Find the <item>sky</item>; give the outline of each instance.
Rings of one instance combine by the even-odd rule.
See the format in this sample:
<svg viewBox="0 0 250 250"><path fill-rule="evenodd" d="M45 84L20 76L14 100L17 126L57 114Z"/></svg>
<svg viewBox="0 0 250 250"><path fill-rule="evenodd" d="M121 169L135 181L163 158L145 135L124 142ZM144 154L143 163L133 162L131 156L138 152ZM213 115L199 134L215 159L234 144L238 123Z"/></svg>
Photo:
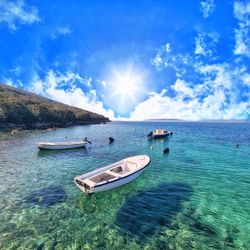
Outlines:
<svg viewBox="0 0 250 250"><path fill-rule="evenodd" d="M55 100L107 116L112 120L177 119L193 120L216 119L243 119L250 120L250 1L228 0L177 0L173 1L157 0L55 0L51 1L33 0L0 0L0 82L24 89Z"/></svg>

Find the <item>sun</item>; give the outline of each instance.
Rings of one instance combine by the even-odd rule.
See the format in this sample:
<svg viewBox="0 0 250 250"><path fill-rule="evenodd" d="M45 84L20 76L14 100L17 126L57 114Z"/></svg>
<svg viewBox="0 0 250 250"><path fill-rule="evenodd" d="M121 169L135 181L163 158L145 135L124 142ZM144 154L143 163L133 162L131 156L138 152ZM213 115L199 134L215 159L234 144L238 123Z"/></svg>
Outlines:
<svg viewBox="0 0 250 250"><path fill-rule="evenodd" d="M136 95L137 97L139 91L142 84L141 82L142 80L140 75L133 74L129 71L130 72L116 72L116 79L112 84L113 91L113 95L119 96L122 99L131 99L131 101L136 101Z"/></svg>
<svg viewBox="0 0 250 250"><path fill-rule="evenodd" d="M145 94L146 90L145 75L144 71L137 68L132 64L130 64L123 66L113 66L109 72L107 79L107 83L106 90L105 94L106 100L110 107L119 113L124 114L131 110Z"/></svg>

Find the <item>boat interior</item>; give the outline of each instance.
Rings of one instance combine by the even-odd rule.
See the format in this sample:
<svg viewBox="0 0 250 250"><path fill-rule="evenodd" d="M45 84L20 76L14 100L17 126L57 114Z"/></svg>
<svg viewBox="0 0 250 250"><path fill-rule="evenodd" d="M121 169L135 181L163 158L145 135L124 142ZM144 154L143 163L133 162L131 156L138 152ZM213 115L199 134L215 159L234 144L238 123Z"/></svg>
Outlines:
<svg viewBox="0 0 250 250"><path fill-rule="evenodd" d="M156 132L155 130L154 134L159 135L163 135L165 131L162 129L156 129Z"/></svg>
<svg viewBox="0 0 250 250"><path fill-rule="evenodd" d="M99 184L103 182L107 182L113 179L115 179L126 176L127 175L132 172L136 171L138 168L138 164L133 162L126 161L125 163L119 165L109 169L96 175L91 177L86 180L83 181L91 186L94 186L95 184Z"/></svg>
<svg viewBox="0 0 250 250"><path fill-rule="evenodd" d="M157 135L162 135L167 133L167 131L162 129L158 129L153 133Z"/></svg>

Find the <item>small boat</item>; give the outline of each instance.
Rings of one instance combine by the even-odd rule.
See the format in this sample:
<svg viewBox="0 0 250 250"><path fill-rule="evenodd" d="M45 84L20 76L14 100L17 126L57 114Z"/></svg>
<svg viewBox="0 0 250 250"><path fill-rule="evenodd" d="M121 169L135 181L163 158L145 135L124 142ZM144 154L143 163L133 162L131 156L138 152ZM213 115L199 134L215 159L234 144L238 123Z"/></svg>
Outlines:
<svg viewBox="0 0 250 250"><path fill-rule="evenodd" d="M150 158L146 155L140 155L127 158L112 164L92 171L74 178L75 184L84 192L88 194L97 192L104 191L118 187L126 184L136 179L144 170L150 162Z"/></svg>
<svg viewBox="0 0 250 250"><path fill-rule="evenodd" d="M14 129L11 131L11 135L13 135L19 132L20 131L22 130L19 128L18 129Z"/></svg>
<svg viewBox="0 0 250 250"><path fill-rule="evenodd" d="M86 145L89 143L85 141L69 141L67 142L40 142L37 144L39 149L41 150L45 149L54 150L59 150L70 149L86 147Z"/></svg>
<svg viewBox="0 0 250 250"><path fill-rule="evenodd" d="M173 134L173 133L172 131L168 131L163 129L157 129L156 131L152 132L149 133L148 136L151 140L152 139L163 138Z"/></svg>

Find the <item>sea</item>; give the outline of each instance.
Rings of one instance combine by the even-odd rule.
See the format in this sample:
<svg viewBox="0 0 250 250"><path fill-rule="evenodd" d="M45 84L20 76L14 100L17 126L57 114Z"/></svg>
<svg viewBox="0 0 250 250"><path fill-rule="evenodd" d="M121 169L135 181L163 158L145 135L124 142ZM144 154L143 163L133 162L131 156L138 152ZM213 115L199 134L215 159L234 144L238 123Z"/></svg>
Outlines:
<svg viewBox="0 0 250 250"><path fill-rule="evenodd" d="M15 134L7 133L0 133L0 249L153 249L250 249L250 122L158 122L148 121L146 122L112 122L104 124L71 127L58 129L54 131L21 131ZM146 153L152 160L143 173L135 181L113 190L87 195L74 184L73 177L128 157ZM78 149L63 151L38 151L37 142L45 141L80 140L86 136L92 143L88 149ZM173 135L164 139L148 140L146 134L159 128L173 131ZM108 144L110 135L116 140L113 144ZM163 154L164 148L169 148L169 154Z"/></svg>

